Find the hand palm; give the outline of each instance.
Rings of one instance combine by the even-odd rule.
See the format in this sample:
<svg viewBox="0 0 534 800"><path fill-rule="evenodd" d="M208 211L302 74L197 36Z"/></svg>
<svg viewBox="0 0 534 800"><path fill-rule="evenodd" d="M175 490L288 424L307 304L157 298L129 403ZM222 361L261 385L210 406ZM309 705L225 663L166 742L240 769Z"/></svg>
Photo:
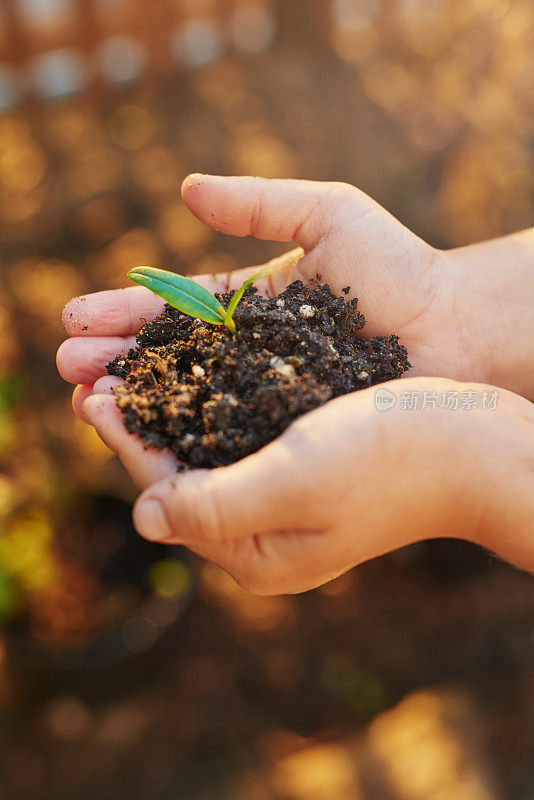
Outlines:
<svg viewBox="0 0 534 800"><path fill-rule="evenodd" d="M318 275L339 295L344 287L350 286L350 297L360 297L360 309L366 316L368 336L398 334L409 351L415 374L438 375L461 378L474 376L463 366L464 358L454 346L453 294L447 258L415 235L365 194L346 184L324 184L300 181L266 181L261 179L194 176L184 184L184 199L195 215L216 230L233 235L294 242L301 246L274 261L279 269L273 278L260 282L260 287L269 294L277 294L291 281L299 278L306 282ZM258 268L254 267L220 276L205 276L201 279L211 288L236 288L246 275Z"/></svg>
<svg viewBox="0 0 534 800"><path fill-rule="evenodd" d="M347 184L327 184L299 181L269 181L264 179L193 176L183 184L184 200L195 215L213 228L232 235L293 242L300 247L275 260L279 268L275 275L259 282L260 290L276 294L288 283L298 278L307 280L319 274L337 294L350 285L350 296L361 297L360 307L367 320L366 335L398 333L408 349L415 374L444 374L463 379L462 361L451 347L451 324L446 299L447 273L440 255L367 196ZM105 365L119 352L125 352L135 344L135 335L145 320L158 314L164 303L146 289L135 287L125 290L103 292L73 301L65 308L64 324L71 337L58 352L59 371L69 381L80 384L74 394L74 408L83 419L82 403L92 394L109 394L115 379L105 377ZM138 485L145 486L176 469L174 458L168 454L147 453L129 436L124 459ZM96 428L115 451L126 435L112 398L108 397ZM226 274L199 278L210 290L236 288L255 267Z"/></svg>

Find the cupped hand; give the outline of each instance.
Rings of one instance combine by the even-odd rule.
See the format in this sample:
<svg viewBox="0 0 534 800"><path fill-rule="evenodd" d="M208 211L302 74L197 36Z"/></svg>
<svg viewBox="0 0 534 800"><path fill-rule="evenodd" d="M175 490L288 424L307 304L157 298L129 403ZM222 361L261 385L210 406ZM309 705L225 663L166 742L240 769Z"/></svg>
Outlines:
<svg viewBox="0 0 534 800"><path fill-rule="evenodd" d="M274 261L278 269L273 277L259 282L260 289L269 294L278 293L288 283L298 278L306 281L319 274L337 294L350 285L350 297L360 297L360 309L367 319L366 336L396 333L408 349L414 375L442 375L459 379L485 380L484 366L459 334L461 327L456 316L453 271L445 254L422 241L364 193L347 184L253 178L192 175L183 183L182 192L185 203L198 218L211 227L228 234L296 243L300 247ZM63 345L58 354L58 367L64 378L72 383L91 385L105 373L105 364L119 352L127 351L143 323L160 312L164 304L145 288L133 287L125 290L101 292L77 299L66 305L63 318L66 330L72 338ZM212 290L226 290L237 287L254 267L223 275L205 276L198 278Z"/></svg>
<svg viewBox="0 0 534 800"><path fill-rule="evenodd" d="M140 440L127 433L110 390L116 378L104 377L106 363L133 346L140 327L162 310L163 302L141 286L80 297L65 306L64 324L71 337L58 352L58 368L65 379L75 384L74 408L119 456L139 487L146 490L136 505L136 525L145 537L186 543L195 551L221 564L247 587L259 592L298 591L315 585L366 559L426 536L459 535L487 544L506 557L532 569L532 409L527 402L504 391L498 412L433 410L376 412L373 389L340 398L295 422L279 440L232 467L177 475L174 455L145 450ZM260 282L261 291L277 294L289 281L321 276L337 294L349 285L367 319L366 335L398 333L409 352L414 375L438 375L494 383L528 393L528 358L511 359L519 318L528 330L529 294L517 279L509 311L500 299L507 291L508 271L500 269L501 263L528 261L532 241L526 233L496 247L500 254L489 272L482 265L490 263L496 246L484 245L444 254L430 247L365 195L349 185L192 175L183 183L183 199L195 215L213 228L234 235L295 242L299 248L276 260L277 274ZM199 279L213 291L236 288L254 268ZM415 379L417 391L444 385L442 381L409 378L388 387L392 392L409 391Z"/></svg>
<svg viewBox="0 0 534 800"><path fill-rule="evenodd" d="M105 393L113 379L103 379L83 404L83 413L144 490L133 509L136 527L145 538L168 543L181 543L226 569L244 587L258 594L298 593L321 584L364 561L417 540L439 536L454 536L476 541L525 566L534 567L532 487L534 468L530 454L534 441L534 412L530 403L506 391L496 395L492 387L436 379L413 378L384 384L339 398L298 419L275 442L232 466L177 474L174 455L144 449L140 440L127 432L113 397ZM388 410L378 410L376 392L390 391L396 404ZM455 395L458 408L444 402ZM419 409L409 409L416 395Z"/></svg>

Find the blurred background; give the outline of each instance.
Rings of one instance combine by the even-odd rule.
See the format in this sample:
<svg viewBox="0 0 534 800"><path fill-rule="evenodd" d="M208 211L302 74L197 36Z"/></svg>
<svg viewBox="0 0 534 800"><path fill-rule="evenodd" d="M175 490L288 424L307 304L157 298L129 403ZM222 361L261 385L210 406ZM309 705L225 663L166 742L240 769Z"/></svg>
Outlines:
<svg viewBox="0 0 534 800"><path fill-rule="evenodd" d="M242 591L220 569L139 541L130 525L134 489L116 461L70 410L70 390L56 375L53 355L63 335L59 315L66 300L78 293L123 286L127 269L141 262L194 273L262 262L283 250L279 245L217 236L192 218L179 201L179 182L191 171L340 180L356 183L433 244L447 248L531 226L534 202L534 0L8 0L0 2L0 788L0 800L176 800L532 800L534 793L534 580L474 548L454 542L418 545L360 568L321 589L299 597L255 598Z"/></svg>

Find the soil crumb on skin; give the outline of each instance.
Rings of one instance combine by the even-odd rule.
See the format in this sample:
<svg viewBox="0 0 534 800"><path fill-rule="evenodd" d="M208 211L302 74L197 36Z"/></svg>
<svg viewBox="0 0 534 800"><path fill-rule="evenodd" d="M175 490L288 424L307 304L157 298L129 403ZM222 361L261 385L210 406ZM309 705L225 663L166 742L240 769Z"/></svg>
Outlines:
<svg viewBox="0 0 534 800"><path fill-rule="evenodd" d="M296 418L338 396L400 377L410 366L407 352L395 336L364 339L360 333L366 321L357 309L358 299L347 300L335 297L325 283L314 281L308 286L297 280L276 298L263 298L253 286L245 294L234 315L238 333L234 339L225 326L215 326L190 317L167 305L161 315L143 327L137 337L138 348L117 357L107 366L108 373L124 379L126 383L114 388L128 431L140 436L149 447L172 449L185 468L213 468L232 463L258 450L280 435ZM225 308L234 293L216 295Z"/></svg>

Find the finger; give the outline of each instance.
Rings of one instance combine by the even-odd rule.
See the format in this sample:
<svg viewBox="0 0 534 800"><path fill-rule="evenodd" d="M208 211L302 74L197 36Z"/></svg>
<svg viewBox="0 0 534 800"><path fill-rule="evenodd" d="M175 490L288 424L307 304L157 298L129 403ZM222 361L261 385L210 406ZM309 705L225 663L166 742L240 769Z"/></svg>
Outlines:
<svg viewBox="0 0 534 800"><path fill-rule="evenodd" d="M184 201L193 214L207 225L220 232L242 237L253 236L260 239L287 242L294 241L306 251L313 249L328 231L338 226L342 219L348 219L349 213L353 214L352 202L359 192L347 184L292 180L278 180L250 177L229 177L194 174L186 178L182 186L182 194ZM367 206L375 203L362 194Z"/></svg>
<svg viewBox="0 0 534 800"><path fill-rule="evenodd" d="M298 528L303 525L311 504L304 509L293 502L294 496L306 496L306 481L298 452L289 448L282 437L254 454L230 466L209 471L200 470L173 477L154 486L138 499L134 512L134 521L139 532L147 538L169 542L224 542L282 528Z"/></svg>
<svg viewBox="0 0 534 800"><path fill-rule="evenodd" d="M107 395L92 395L85 400L82 411L84 415L93 426L106 445L117 455L137 486L143 489L176 473L177 465L177 460L170 450L158 451L154 449L146 449L138 437L129 433L125 428L123 416L119 409L113 396Z"/></svg>
<svg viewBox="0 0 534 800"><path fill-rule="evenodd" d="M72 397L72 403L73 411L80 420L86 423L90 423L88 419L84 414L82 408L85 401L92 393L93 389L91 385L77 385L74 389Z"/></svg>
<svg viewBox="0 0 534 800"><path fill-rule="evenodd" d="M106 394L113 395L113 387L124 384L124 380L116 376L112 376L106 375L95 382L93 389L92 394L96 395L101 394Z"/></svg>
<svg viewBox="0 0 534 800"><path fill-rule="evenodd" d="M93 394L112 394L112 387L124 383L121 379L115 376L106 376L97 380L93 387L89 385L80 385L76 386L73 393L72 402L73 409L76 415L84 422L89 423L83 412L83 404L87 398Z"/></svg>
<svg viewBox="0 0 534 800"><path fill-rule="evenodd" d="M63 310L62 319L66 332L71 336L127 336L137 333L146 321L155 318L163 309L164 301L145 287L133 286L126 289L108 290L75 298L68 302Z"/></svg>
<svg viewBox="0 0 534 800"><path fill-rule="evenodd" d="M67 340L61 345L56 356L57 368L63 379L71 383L80 384L92 384L106 373L106 365L119 354L127 354L131 348L137 347L135 337L76 337Z"/></svg>

